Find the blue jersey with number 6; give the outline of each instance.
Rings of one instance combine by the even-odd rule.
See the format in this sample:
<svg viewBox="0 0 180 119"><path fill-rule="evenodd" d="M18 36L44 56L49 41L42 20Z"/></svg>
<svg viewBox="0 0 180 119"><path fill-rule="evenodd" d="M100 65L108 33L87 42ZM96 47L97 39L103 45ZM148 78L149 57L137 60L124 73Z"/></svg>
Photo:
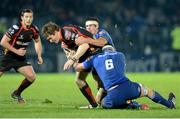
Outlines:
<svg viewBox="0 0 180 119"><path fill-rule="evenodd" d="M104 52L103 54L99 54L95 56L94 56L88 60L86 60L83 64L86 69L91 68L89 67L94 67L96 70L98 74L103 82L105 89L107 90L111 87L117 84L119 84L123 82L128 80L125 76L125 57L123 53L115 51L116 52Z"/></svg>

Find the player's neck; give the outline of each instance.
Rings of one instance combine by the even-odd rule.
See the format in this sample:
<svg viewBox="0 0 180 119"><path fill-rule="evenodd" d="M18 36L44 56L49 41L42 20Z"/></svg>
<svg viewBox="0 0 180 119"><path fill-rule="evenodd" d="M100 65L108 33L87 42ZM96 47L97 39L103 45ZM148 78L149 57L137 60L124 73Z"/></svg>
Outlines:
<svg viewBox="0 0 180 119"><path fill-rule="evenodd" d="M62 33L61 29L59 29L58 36L60 41L62 41L63 37L62 38Z"/></svg>
<svg viewBox="0 0 180 119"><path fill-rule="evenodd" d="M28 30L30 27L30 25L25 25L22 21L21 23L22 27L26 30Z"/></svg>

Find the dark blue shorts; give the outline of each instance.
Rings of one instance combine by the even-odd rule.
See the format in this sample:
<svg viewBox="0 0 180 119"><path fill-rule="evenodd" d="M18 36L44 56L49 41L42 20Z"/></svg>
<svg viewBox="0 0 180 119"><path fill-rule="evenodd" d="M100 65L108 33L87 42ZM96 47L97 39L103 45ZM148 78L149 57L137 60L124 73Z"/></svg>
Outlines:
<svg viewBox="0 0 180 119"><path fill-rule="evenodd" d="M127 81L123 83L118 86L114 89L108 92L107 96L104 99L103 97L102 104L103 108L121 108L125 105L127 104L127 100L130 100L135 99L139 97L140 97L141 91L140 85L137 83L131 81Z"/></svg>

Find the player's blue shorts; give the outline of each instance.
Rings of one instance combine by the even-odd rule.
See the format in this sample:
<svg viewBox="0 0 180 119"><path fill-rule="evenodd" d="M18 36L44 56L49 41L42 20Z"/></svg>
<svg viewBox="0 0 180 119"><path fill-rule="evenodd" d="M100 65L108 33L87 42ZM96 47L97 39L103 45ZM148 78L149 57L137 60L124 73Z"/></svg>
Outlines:
<svg viewBox="0 0 180 119"><path fill-rule="evenodd" d="M121 108L125 105L127 104L127 100L130 100L135 99L139 97L140 97L141 91L140 85L139 84L128 80L128 81L122 83L118 85L115 85L115 88L109 91L108 92L107 96L103 98L102 103L103 108Z"/></svg>

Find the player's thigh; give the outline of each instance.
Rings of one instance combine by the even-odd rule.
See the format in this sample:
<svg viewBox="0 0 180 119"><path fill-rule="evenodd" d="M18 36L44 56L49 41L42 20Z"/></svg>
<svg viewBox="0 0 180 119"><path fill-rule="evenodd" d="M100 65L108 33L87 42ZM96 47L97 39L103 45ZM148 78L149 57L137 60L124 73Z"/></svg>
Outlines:
<svg viewBox="0 0 180 119"><path fill-rule="evenodd" d="M118 88L116 89L115 89L107 93L107 96L104 97L102 101L102 104L103 108L122 108L125 104L126 106L126 99L125 95L121 92L120 91Z"/></svg>
<svg viewBox="0 0 180 119"><path fill-rule="evenodd" d="M113 105L113 101L111 100L111 96L109 94L103 98L101 103L102 107L106 109L110 109L114 107Z"/></svg>
<svg viewBox="0 0 180 119"><path fill-rule="evenodd" d="M141 94L141 85L140 87L139 83L134 82L130 81L129 80L125 86L124 90L127 95L125 96L129 99L128 100L139 98Z"/></svg>
<svg viewBox="0 0 180 119"><path fill-rule="evenodd" d="M141 89L138 83L130 81L126 81L126 82L119 84L119 86L113 90L112 91L115 96L112 95L113 100L117 101L118 100L130 100L135 99L139 97L140 97L141 91Z"/></svg>
<svg viewBox="0 0 180 119"><path fill-rule="evenodd" d="M80 72L76 72L76 80L84 80L82 81L86 80L87 77L89 73L89 71L82 71Z"/></svg>
<svg viewBox="0 0 180 119"><path fill-rule="evenodd" d="M23 66L17 69L17 71L27 78L29 81L34 81L36 79L36 75L32 66L30 65L26 65L28 66Z"/></svg>

